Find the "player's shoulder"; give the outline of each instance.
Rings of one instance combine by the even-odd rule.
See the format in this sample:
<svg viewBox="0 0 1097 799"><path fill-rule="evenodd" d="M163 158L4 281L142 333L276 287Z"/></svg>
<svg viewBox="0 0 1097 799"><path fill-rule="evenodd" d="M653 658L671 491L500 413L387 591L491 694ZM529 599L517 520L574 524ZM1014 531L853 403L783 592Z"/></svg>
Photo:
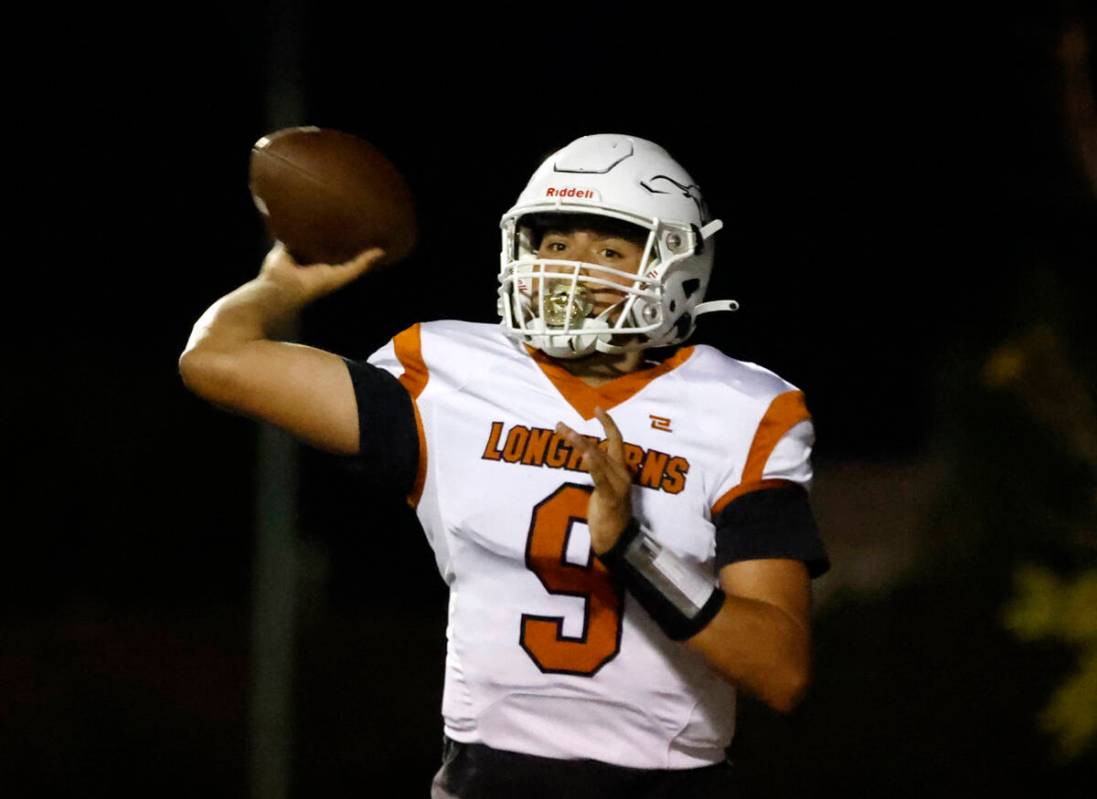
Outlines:
<svg viewBox="0 0 1097 799"><path fill-rule="evenodd" d="M726 393L754 403L767 404L777 396L790 392L800 392L798 387L775 372L758 364L733 358L711 345L697 344L688 362L688 368L681 373L687 380L703 384L708 391Z"/></svg>
<svg viewBox="0 0 1097 799"><path fill-rule="evenodd" d="M437 320L416 323L412 329L416 329L423 349L428 355L432 352L451 354L462 351L471 356L486 359L501 357L513 357L520 360L524 355L515 341L504 335L498 323L483 323L458 320Z"/></svg>
<svg viewBox="0 0 1097 799"><path fill-rule="evenodd" d="M499 323L487 323L448 319L441 320L422 321L413 326L419 328L422 336L450 342L456 346L496 347L510 342L502 332Z"/></svg>
<svg viewBox="0 0 1097 799"><path fill-rule="evenodd" d="M498 323L481 323L456 320L437 320L416 323L396 336L396 340L403 338L409 340L425 370L433 377L453 387L462 385L478 375L490 374L513 363L522 363L527 357L516 342L503 334Z"/></svg>

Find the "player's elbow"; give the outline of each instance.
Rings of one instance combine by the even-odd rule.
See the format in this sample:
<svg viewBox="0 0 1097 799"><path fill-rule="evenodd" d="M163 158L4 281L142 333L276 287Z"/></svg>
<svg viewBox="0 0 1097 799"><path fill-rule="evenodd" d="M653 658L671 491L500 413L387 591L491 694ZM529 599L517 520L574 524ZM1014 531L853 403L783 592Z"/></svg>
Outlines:
<svg viewBox="0 0 1097 799"><path fill-rule="evenodd" d="M181 355L178 361L179 373L185 386L192 392L210 402L220 405L224 404L229 370L220 353L206 351L196 347L188 347Z"/></svg>
<svg viewBox="0 0 1097 799"><path fill-rule="evenodd" d="M200 387L205 384L209 371L209 358L195 348L188 346L179 357L178 362L179 373L185 386L194 393L200 393Z"/></svg>
<svg viewBox="0 0 1097 799"><path fill-rule="evenodd" d="M805 663L793 662L785 665L785 668L779 670L779 677L773 681L770 692L764 699L771 708L781 714L790 714L797 708L807 694L811 681L810 666Z"/></svg>

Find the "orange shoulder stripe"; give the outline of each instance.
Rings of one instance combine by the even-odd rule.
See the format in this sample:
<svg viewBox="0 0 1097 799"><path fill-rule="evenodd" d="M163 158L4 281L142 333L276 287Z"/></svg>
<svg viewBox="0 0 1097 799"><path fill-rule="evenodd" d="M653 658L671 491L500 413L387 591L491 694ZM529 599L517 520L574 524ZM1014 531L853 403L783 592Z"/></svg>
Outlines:
<svg viewBox="0 0 1097 799"><path fill-rule="evenodd" d="M752 442L744 468L741 483L761 481L765 465L779 440L795 425L811 418L805 403L803 393L799 391L790 391L781 394L774 398L759 424Z"/></svg>
<svg viewBox="0 0 1097 799"><path fill-rule="evenodd" d="M399 379L411 397L418 436L419 452L417 471L412 489L407 498L408 505L415 508L420 500L425 483L427 467L427 448L425 435L417 399L429 381L429 372L422 357L420 324L416 323L398 334L393 339L396 356L404 368L404 372Z"/></svg>
<svg viewBox="0 0 1097 799"><path fill-rule="evenodd" d="M802 391L794 390L780 394L772 400L757 428L744 465L740 483L721 496L713 506L712 512L714 516L735 498L751 491L787 484L787 480L762 480L765 466L778 442L796 424L811 419Z"/></svg>

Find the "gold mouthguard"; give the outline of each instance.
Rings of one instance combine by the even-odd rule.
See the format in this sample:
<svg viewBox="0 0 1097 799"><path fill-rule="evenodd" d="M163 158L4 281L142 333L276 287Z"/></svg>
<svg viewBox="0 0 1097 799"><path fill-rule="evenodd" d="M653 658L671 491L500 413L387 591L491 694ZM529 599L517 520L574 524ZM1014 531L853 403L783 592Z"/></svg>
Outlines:
<svg viewBox="0 0 1097 799"><path fill-rule="evenodd" d="M544 298L544 322L551 326L560 327L564 326L568 319L569 297L571 291L572 283L558 283L549 289L548 293ZM576 325L589 316L594 304L587 289L577 285L571 298L570 304L571 312L571 325Z"/></svg>

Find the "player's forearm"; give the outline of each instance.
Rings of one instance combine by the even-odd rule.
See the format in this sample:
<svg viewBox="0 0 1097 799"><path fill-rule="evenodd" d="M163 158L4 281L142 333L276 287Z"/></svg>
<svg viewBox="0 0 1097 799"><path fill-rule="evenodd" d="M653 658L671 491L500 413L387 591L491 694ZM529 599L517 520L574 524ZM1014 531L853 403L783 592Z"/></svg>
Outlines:
<svg viewBox="0 0 1097 799"><path fill-rule="evenodd" d="M701 654L714 669L726 679L746 689L777 711L789 713L802 698L810 681L811 665L810 632L783 610L766 602L728 594L721 610L705 628L686 641L686 645Z"/></svg>
<svg viewBox="0 0 1097 799"><path fill-rule="evenodd" d="M265 276L261 276L246 283L217 301L206 310L195 324L183 355L195 351L225 352L253 341L277 339L286 335L306 303L301 294L284 282Z"/></svg>

